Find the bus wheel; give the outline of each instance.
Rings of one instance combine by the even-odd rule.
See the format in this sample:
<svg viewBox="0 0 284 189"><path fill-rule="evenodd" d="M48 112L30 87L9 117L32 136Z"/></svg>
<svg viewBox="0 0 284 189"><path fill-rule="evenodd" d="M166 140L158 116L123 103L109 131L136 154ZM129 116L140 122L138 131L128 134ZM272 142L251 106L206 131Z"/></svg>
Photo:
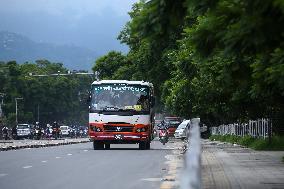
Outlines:
<svg viewBox="0 0 284 189"><path fill-rule="evenodd" d="M141 150L145 150L146 148L146 142L142 141L140 142L139 143L139 149Z"/></svg>
<svg viewBox="0 0 284 189"><path fill-rule="evenodd" d="M104 149L104 144L103 143L98 141L94 141L93 144L94 151L95 150L99 150Z"/></svg>
<svg viewBox="0 0 284 189"><path fill-rule="evenodd" d="M110 149L110 144L105 144L105 149Z"/></svg>
<svg viewBox="0 0 284 189"><path fill-rule="evenodd" d="M150 148L150 141L147 141L146 144L146 150L149 150Z"/></svg>

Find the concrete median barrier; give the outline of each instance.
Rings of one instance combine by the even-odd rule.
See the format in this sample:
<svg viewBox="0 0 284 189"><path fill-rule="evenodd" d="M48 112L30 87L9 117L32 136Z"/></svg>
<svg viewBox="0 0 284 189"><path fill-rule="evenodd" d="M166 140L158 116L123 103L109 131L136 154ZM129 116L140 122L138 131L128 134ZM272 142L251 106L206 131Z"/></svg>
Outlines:
<svg viewBox="0 0 284 189"><path fill-rule="evenodd" d="M56 146L66 145L82 143L86 143L90 142L89 138L78 138L76 139L72 139L54 140L41 140L37 141L31 140L20 140L0 141L0 151L5 151L22 149L27 148L40 148Z"/></svg>

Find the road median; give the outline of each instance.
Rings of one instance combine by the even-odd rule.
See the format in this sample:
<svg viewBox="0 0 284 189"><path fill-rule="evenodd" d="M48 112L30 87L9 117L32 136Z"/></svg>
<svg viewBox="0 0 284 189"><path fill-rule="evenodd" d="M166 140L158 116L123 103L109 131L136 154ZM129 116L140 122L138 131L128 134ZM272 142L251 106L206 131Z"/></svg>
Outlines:
<svg viewBox="0 0 284 189"><path fill-rule="evenodd" d="M73 144L84 143L90 142L89 138L78 138L74 139L70 139L54 140L20 140L0 141L0 151L5 151L22 149L27 148L40 148L56 146L67 145Z"/></svg>

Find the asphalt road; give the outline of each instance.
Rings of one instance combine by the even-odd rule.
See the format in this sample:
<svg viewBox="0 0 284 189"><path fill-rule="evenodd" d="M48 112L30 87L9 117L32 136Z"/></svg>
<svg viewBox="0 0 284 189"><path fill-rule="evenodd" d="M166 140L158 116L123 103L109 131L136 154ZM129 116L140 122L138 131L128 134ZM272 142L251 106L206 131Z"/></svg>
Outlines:
<svg viewBox="0 0 284 189"><path fill-rule="evenodd" d="M161 180L166 173L167 165L165 164L167 155L171 154L175 146L175 143L169 143L164 146L157 141L153 141L151 145L151 150L138 150L138 145L111 145L111 150L98 150L94 151L92 148L92 143L78 144L35 149L24 149L13 151L0 152L0 189L45 189L56 188L65 189L81 188L86 189L90 188L95 189L142 189L160 188Z"/></svg>

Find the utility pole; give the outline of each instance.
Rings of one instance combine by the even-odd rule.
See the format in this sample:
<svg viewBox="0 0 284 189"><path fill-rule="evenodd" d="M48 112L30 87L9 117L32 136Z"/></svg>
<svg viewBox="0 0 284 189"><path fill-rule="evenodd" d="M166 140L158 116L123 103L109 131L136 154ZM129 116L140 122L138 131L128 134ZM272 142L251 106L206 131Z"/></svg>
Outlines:
<svg viewBox="0 0 284 189"><path fill-rule="evenodd" d="M18 113L17 100L23 100L23 98L19 97L21 98L15 98L16 106L16 126L18 123Z"/></svg>
<svg viewBox="0 0 284 189"><path fill-rule="evenodd" d="M39 122L39 105L38 103L37 110L37 122Z"/></svg>
<svg viewBox="0 0 284 189"><path fill-rule="evenodd" d="M0 105L0 119L3 115L2 105L4 104L4 96L5 94L4 93L0 93L1 100Z"/></svg>

